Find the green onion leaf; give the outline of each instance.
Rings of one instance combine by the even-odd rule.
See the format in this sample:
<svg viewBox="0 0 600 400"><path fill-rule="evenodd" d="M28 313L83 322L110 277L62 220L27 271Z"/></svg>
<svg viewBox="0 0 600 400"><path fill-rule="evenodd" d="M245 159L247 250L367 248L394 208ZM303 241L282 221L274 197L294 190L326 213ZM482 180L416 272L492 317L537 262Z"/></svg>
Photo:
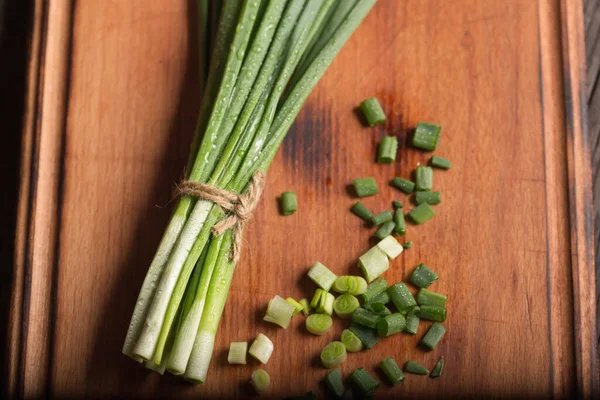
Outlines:
<svg viewBox="0 0 600 400"><path fill-rule="evenodd" d="M401 314L406 314L413 308L417 305L417 304L413 296L404 283L397 283L388 288L387 291L391 300L397 309Z"/></svg>
<svg viewBox="0 0 600 400"><path fill-rule="evenodd" d="M442 294L430 291L422 287L418 292L416 300L418 304L422 306L425 305L430 306L445 307L447 299L447 296Z"/></svg>
<svg viewBox="0 0 600 400"><path fill-rule="evenodd" d="M385 114L378 101L377 98L373 97L365 100L359 105L370 127L386 122L386 118Z"/></svg>
<svg viewBox="0 0 600 400"><path fill-rule="evenodd" d="M295 192L284 192L281 196L281 208L283 216L288 216L294 214L297 210L297 200Z"/></svg>
<svg viewBox="0 0 600 400"><path fill-rule="evenodd" d="M300 303L294 300L293 298L289 297L287 299L286 297L286 302L295 307L295 309L292 315L294 316L300 312L304 309L304 306Z"/></svg>
<svg viewBox="0 0 600 400"><path fill-rule="evenodd" d="M398 139L394 136L385 136L379 143L377 163L389 164L395 161L398 147Z"/></svg>
<svg viewBox="0 0 600 400"><path fill-rule="evenodd" d="M433 167L442 169L446 169L446 170L451 168L451 162L447 159L440 157L436 156L432 156L430 160L430 165Z"/></svg>
<svg viewBox="0 0 600 400"><path fill-rule="evenodd" d="M359 201L358 201L351 207L350 211L356 215L360 218L370 223L372 222L373 215L372 214L370 210Z"/></svg>
<svg viewBox="0 0 600 400"><path fill-rule="evenodd" d="M397 209L395 212L394 219L395 227L395 231L398 235L402 235L406 234L406 227L405 218L403 213L401 209Z"/></svg>
<svg viewBox="0 0 600 400"><path fill-rule="evenodd" d="M338 398L341 398L343 395L345 390L340 369L336 368L327 375L325 379L325 383L327 387L332 394Z"/></svg>
<svg viewBox="0 0 600 400"><path fill-rule="evenodd" d="M403 208L403 204L400 202L396 200L393 200L392 203L394 209L396 210L400 208Z"/></svg>
<svg viewBox="0 0 600 400"><path fill-rule="evenodd" d="M333 308L335 300L335 296L328 292L326 292L321 295L319 303L317 307L316 306L316 311L317 313L326 314L330 316L333 314Z"/></svg>
<svg viewBox="0 0 600 400"><path fill-rule="evenodd" d="M380 386L380 382L370 375L367 371L362 368L359 368L352 372L350 377L352 381L361 392L366 395L370 395Z"/></svg>
<svg viewBox="0 0 600 400"><path fill-rule="evenodd" d="M415 196L415 200L418 205L425 203L432 205L436 205L440 203L441 201L441 196L440 192L426 191L418 191Z"/></svg>
<svg viewBox="0 0 600 400"><path fill-rule="evenodd" d="M445 361L443 355L436 364L433 369L430 375L431 378L437 378L441 377L443 372Z"/></svg>
<svg viewBox="0 0 600 400"><path fill-rule="evenodd" d="M328 293L324 290L319 288L317 289L316 289L315 293L310 303L310 307L313 309L315 309L319 306L321 299L322 296L326 293Z"/></svg>
<svg viewBox="0 0 600 400"><path fill-rule="evenodd" d="M366 349L371 349L380 339L380 338L375 330L359 324L353 323L348 329L358 337Z"/></svg>
<svg viewBox="0 0 600 400"><path fill-rule="evenodd" d="M439 142L440 137L441 133L441 126L439 125L422 122L419 122L416 129L414 134L412 143L414 147L426 150L431 151L435 150Z"/></svg>
<svg viewBox="0 0 600 400"><path fill-rule="evenodd" d="M352 322L358 324L374 329L376 329L379 321L381 317L363 308L358 308L352 315Z"/></svg>
<svg viewBox="0 0 600 400"><path fill-rule="evenodd" d="M434 349L445 335L446 331L445 327L439 322L435 322L431 327L426 334L421 340L420 345L430 351Z"/></svg>
<svg viewBox="0 0 600 400"><path fill-rule="evenodd" d="M438 280L438 275L433 271L425 264L421 263L417 267L412 273L409 279L411 283L420 288L427 288L433 283Z"/></svg>
<svg viewBox="0 0 600 400"><path fill-rule="evenodd" d="M408 213L408 217L409 217L413 220L415 224L422 224L430 219L435 216L435 212L428 203L424 203L419 205L413 209Z"/></svg>
<svg viewBox="0 0 600 400"><path fill-rule="evenodd" d="M341 340L348 352L360 352L363 348L363 344L359 337L350 330L345 328L341 335Z"/></svg>
<svg viewBox="0 0 600 400"><path fill-rule="evenodd" d="M425 375L429 374L429 370L423 366L413 361L408 361L404 364L403 368L405 372L418 375Z"/></svg>
<svg viewBox="0 0 600 400"><path fill-rule="evenodd" d="M358 197L365 197L374 195L378 193L378 188L374 178L370 177L353 180L353 184Z"/></svg>
<svg viewBox="0 0 600 400"><path fill-rule="evenodd" d="M415 187L415 183L409 180L402 178L396 177L391 181L391 185L395 187L403 192L407 194L411 194L414 191Z"/></svg>
<svg viewBox="0 0 600 400"><path fill-rule="evenodd" d="M406 324L406 320L404 316L399 313L395 313L382 318L381 318L377 324L377 329L379 336L383 337L387 337L397 333L402 332L405 328Z"/></svg>
<svg viewBox="0 0 600 400"><path fill-rule="evenodd" d="M381 277L369 284L366 291L363 293L362 298L365 304L370 302L374 300L378 296L383 293L387 291L388 287L388 283L385 278Z"/></svg>
<svg viewBox="0 0 600 400"><path fill-rule="evenodd" d="M302 306L303 307L302 312L305 316L308 316L311 312L311 308L309 303L307 299L305 298L304 298L299 301L299 302Z"/></svg>
<svg viewBox="0 0 600 400"><path fill-rule="evenodd" d="M420 306L419 316L421 319L440 322L444 322L447 317L447 311L445 308L436 306Z"/></svg>
<svg viewBox="0 0 600 400"><path fill-rule="evenodd" d="M420 166L416 168L416 191L431 191L433 186L433 171L431 167L424 166Z"/></svg>
<svg viewBox="0 0 600 400"><path fill-rule="evenodd" d="M387 357L380 363L380 367L391 384L395 386L401 383L405 380L405 376L401 369L397 364L393 358Z"/></svg>
<svg viewBox="0 0 600 400"><path fill-rule="evenodd" d="M395 227L395 223L393 221L389 221L380 226L382 227L380 227L376 232L374 236L381 240L387 237L393 232Z"/></svg>
<svg viewBox="0 0 600 400"><path fill-rule="evenodd" d="M405 332L414 335L416 335L420 321L419 313L420 311L420 307L415 307L410 311L409 311L406 317L406 325L404 331Z"/></svg>
<svg viewBox="0 0 600 400"><path fill-rule="evenodd" d="M388 210L385 211L380 213L373 216L372 221L373 225L378 226L387 222L392 221L393 217L392 213Z"/></svg>

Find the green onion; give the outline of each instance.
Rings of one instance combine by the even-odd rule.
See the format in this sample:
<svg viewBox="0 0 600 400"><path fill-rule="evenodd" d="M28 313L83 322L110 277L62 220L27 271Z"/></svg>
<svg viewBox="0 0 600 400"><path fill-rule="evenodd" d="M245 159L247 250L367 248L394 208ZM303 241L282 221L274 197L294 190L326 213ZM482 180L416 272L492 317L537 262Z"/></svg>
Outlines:
<svg viewBox="0 0 600 400"><path fill-rule="evenodd" d="M327 292L324 290L319 288L317 289L316 289L315 293L310 303L310 307L313 309L315 309L319 306L321 299L321 297Z"/></svg>
<svg viewBox="0 0 600 400"><path fill-rule="evenodd" d="M250 347L248 353L263 364L267 363L271 356L274 348L272 341L268 337L261 333L259 333Z"/></svg>
<svg viewBox="0 0 600 400"><path fill-rule="evenodd" d="M410 249L412 247L413 243L414 242L411 241L407 242L403 245L404 249Z"/></svg>
<svg viewBox="0 0 600 400"><path fill-rule="evenodd" d="M412 273L409 279L411 283L420 288L427 288L433 283L438 280L438 275L433 271L425 264L421 263L416 268Z"/></svg>
<svg viewBox="0 0 600 400"><path fill-rule="evenodd" d="M415 335L417 334L418 328L420 321L419 313L420 311L420 307L415 307L410 311L409 311L406 317L406 325L404 330L405 332L410 334Z"/></svg>
<svg viewBox="0 0 600 400"><path fill-rule="evenodd" d="M392 203L394 209L396 210L400 208L403 208L403 204L400 202L396 200L393 200Z"/></svg>
<svg viewBox="0 0 600 400"><path fill-rule="evenodd" d="M362 294L362 298L364 303L368 303L374 300L378 296L383 293L387 291L388 287L388 282L383 278L379 278L368 285L367 290Z"/></svg>
<svg viewBox="0 0 600 400"><path fill-rule="evenodd" d="M250 380L251 384L258 393L262 393L268 389L270 382L270 376L266 371L262 369L258 369L253 372Z"/></svg>
<svg viewBox="0 0 600 400"><path fill-rule="evenodd" d="M387 222L392 221L393 217L392 213L388 210L385 211L380 213L373 216L371 221L373 225L378 226Z"/></svg>
<svg viewBox="0 0 600 400"><path fill-rule="evenodd" d="M320 356L321 361L324 367L329 369L334 368L338 366L346 360L347 356L346 348L343 343L338 341L334 341L325 346L325 348L321 351Z"/></svg>
<svg viewBox="0 0 600 400"><path fill-rule="evenodd" d="M359 337L350 330L345 328L341 335L341 340L348 352L360 352L363 348L363 344Z"/></svg>
<svg viewBox="0 0 600 400"><path fill-rule="evenodd" d="M416 299L417 303L421 306L425 305L430 306L445 307L447 299L447 296L442 294L430 291L424 288L421 288L418 293Z"/></svg>
<svg viewBox="0 0 600 400"><path fill-rule="evenodd" d="M322 335L328 332L332 325L332 319L329 315L325 314L312 314L306 319L305 324L307 330L311 333L318 336Z"/></svg>
<svg viewBox="0 0 600 400"><path fill-rule="evenodd" d="M434 192L418 191L415 196L415 200L418 205L425 203L432 205L436 205L440 203L441 201L441 196L440 192Z"/></svg>
<svg viewBox="0 0 600 400"><path fill-rule="evenodd" d="M432 156L430 160L430 165L433 167L442 169L446 169L446 170L451 168L451 162L447 159L437 156Z"/></svg>
<svg viewBox="0 0 600 400"><path fill-rule="evenodd" d="M395 313L397 314L392 314L385 317L381 318L377 324L377 329L379 336L383 337L387 337L392 335L403 331L406 325L406 320L404 316L399 313Z"/></svg>
<svg viewBox="0 0 600 400"><path fill-rule="evenodd" d="M358 308L352 315L352 322L358 324L374 329L377 328L377 325L381 317L378 316L363 308Z"/></svg>
<svg viewBox="0 0 600 400"><path fill-rule="evenodd" d="M413 361L408 361L404 364L403 368L405 372L418 375L425 375L429 374L429 370L423 366Z"/></svg>
<svg viewBox="0 0 600 400"><path fill-rule="evenodd" d="M335 296L328 292L324 292L326 293L322 293L318 306L316 308L316 312L322 314L326 314L330 316L333 314L333 308L335 300Z"/></svg>
<svg viewBox="0 0 600 400"><path fill-rule="evenodd" d="M391 300L387 291L387 287L385 290L370 301L369 303L378 303L386 305L391 302Z"/></svg>
<svg viewBox="0 0 600 400"><path fill-rule="evenodd" d="M380 382L371 376L367 371L362 368L359 368L351 373L350 377L352 381L361 392L366 395L370 395L380 386Z"/></svg>
<svg viewBox="0 0 600 400"><path fill-rule="evenodd" d="M332 288L339 293L348 293L352 295L360 295L364 293L367 289L368 285L365 279L361 277L357 276L341 276L336 279Z"/></svg>
<svg viewBox="0 0 600 400"><path fill-rule="evenodd" d="M297 200L295 192L284 192L281 196L281 209L283 215L288 216L294 214L297 210Z"/></svg>
<svg viewBox="0 0 600 400"><path fill-rule="evenodd" d="M356 215L360 218L370 223L372 222L373 215L372 214L370 210L366 207L359 201L358 201L351 207L350 211Z"/></svg>
<svg viewBox="0 0 600 400"><path fill-rule="evenodd" d="M401 209L397 209L395 212L394 218L395 228L395 232L400 235L402 235L406 234L406 227L405 218L403 213Z"/></svg>
<svg viewBox="0 0 600 400"><path fill-rule="evenodd" d="M329 291L337 278L337 276L332 272L324 265L317 261L309 271L308 275L311 280L321 288L326 291Z"/></svg>
<svg viewBox="0 0 600 400"><path fill-rule="evenodd" d="M378 101L377 98L373 97L365 100L359 105L370 127L386 122L386 118L385 114Z"/></svg>
<svg viewBox="0 0 600 400"><path fill-rule="evenodd" d="M352 295L347 293L344 293L335 299L333 304L333 308L337 316L341 318L346 319L351 318L353 313L358 309L360 305L358 299Z"/></svg>
<svg viewBox="0 0 600 400"><path fill-rule="evenodd" d="M371 303L366 304L365 303L364 308L374 314L380 317L385 317L392 314L390 310L386 307L384 303L371 302Z"/></svg>
<svg viewBox="0 0 600 400"><path fill-rule="evenodd" d="M420 344L423 347L431 351L435 348L444 336L446 332L445 328L440 322L435 322L427 332L425 336L421 339Z"/></svg>
<svg viewBox="0 0 600 400"><path fill-rule="evenodd" d="M289 297L287 299L286 297L286 302L295 307L295 309L292 315L294 316L300 312L303 311L304 307L302 304L294 300L293 298Z"/></svg>
<svg viewBox="0 0 600 400"><path fill-rule="evenodd" d="M327 375L325 379L325 383L330 392L338 398L341 398L343 395L345 390L340 369L336 368Z"/></svg>
<svg viewBox="0 0 600 400"><path fill-rule="evenodd" d="M228 364L241 364L246 365L246 357L248 349L248 342L231 342L228 357Z"/></svg>
<svg viewBox="0 0 600 400"><path fill-rule="evenodd" d="M352 323L348 329L358 337L366 349L370 349L381 339L377 334L376 330L358 324Z"/></svg>
<svg viewBox="0 0 600 400"><path fill-rule="evenodd" d="M409 217L417 224L421 224L425 222L434 216L435 216L435 212L428 203L424 203L419 205L413 209L408 213L408 217Z"/></svg>
<svg viewBox="0 0 600 400"><path fill-rule="evenodd" d="M387 237L393 232L395 227L395 223L393 221L389 221L380 226L380 228L375 232L374 236L382 240Z"/></svg>
<svg viewBox="0 0 600 400"><path fill-rule="evenodd" d="M296 307L288 302L284 299L277 295L271 300L269 302L266 314L263 319L268 322L276 324L284 328L287 328L295 311L296 311Z"/></svg>
<svg viewBox="0 0 600 400"><path fill-rule="evenodd" d="M424 166L420 166L416 168L416 191L431 191L433 184L433 171L431 167Z"/></svg>
<svg viewBox="0 0 600 400"><path fill-rule="evenodd" d="M391 300L397 309L401 314L406 314L413 308L417 305L417 304L413 296L404 283L397 283L386 289L389 295Z"/></svg>
<svg viewBox="0 0 600 400"><path fill-rule="evenodd" d="M392 260L398 257L402 252L404 248L393 236L386 236L376 245L379 249L385 253L388 258Z"/></svg>
<svg viewBox="0 0 600 400"><path fill-rule="evenodd" d="M447 311L445 308L436 306L420 306L419 316L421 319L440 322L444 322L447 317Z"/></svg>
<svg viewBox="0 0 600 400"><path fill-rule="evenodd" d="M374 178L370 177L353 180L353 184L358 197L363 197L370 196L374 195L378 193L378 188Z"/></svg>
<svg viewBox="0 0 600 400"><path fill-rule="evenodd" d="M311 307L307 299L305 298L304 298L299 301L299 302L302 306L303 307L302 312L305 316L307 316L309 315L311 311Z"/></svg>
<svg viewBox="0 0 600 400"><path fill-rule="evenodd" d="M363 255L359 257L359 267L362 271L364 275L366 280L370 283L389 269L389 260L385 253L383 253L378 247L373 247Z"/></svg>
<svg viewBox="0 0 600 400"><path fill-rule="evenodd" d="M379 142L378 155L377 162L387 164L391 163L395 161L398 147L398 139L394 136L386 136Z"/></svg>
<svg viewBox="0 0 600 400"><path fill-rule="evenodd" d="M445 361L443 355L436 364L433 369L430 375L431 378L438 378L442 376Z"/></svg>
<svg viewBox="0 0 600 400"><path fill-rule="evenodd" d="M402 178L396 177L391 181L391 185L395 187L403 192L407 194L411 194L414 191L415 187L415 183L409 180Z"/></svg>
<svg viewBox="0 0 600 400"><path fill-rule="evenodd" d="M395 386L401 383L405 380L405 376L401 369L397 364L393 358L389 357L380 362L380 367L391 384Z"/></svg>
<svg viewBox="0 0 600 400"><path fill-rule="evenodd" d="M431 151L435 150L439 142L441 131L441 126L434 124L427 123L423 122L418 122L415 132L412 143L414 147L426 150Z"/></svg>

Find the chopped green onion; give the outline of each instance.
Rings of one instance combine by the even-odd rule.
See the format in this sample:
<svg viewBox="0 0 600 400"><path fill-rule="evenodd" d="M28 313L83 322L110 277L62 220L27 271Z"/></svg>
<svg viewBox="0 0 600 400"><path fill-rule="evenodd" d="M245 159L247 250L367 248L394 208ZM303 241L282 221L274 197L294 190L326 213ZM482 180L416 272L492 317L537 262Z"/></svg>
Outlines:
<svg viewBox="0 0 600 400"><path fill-rule="evenodd" d="M286 300L289 304L295 307L295 309L292 315L294 316L300 312L303 311L304 307L302 304L294 300L293 298L289 297Z"/></svg>
<svg viewBox="0 0 600 400"><path fill-rule="evenodd" d="M377 163L383 163L388 164L394 162L396 158L398 146L398 139L394 136L385 136L379 143Z"/></svg>
<svg viewBox="0 0 600 400"><path fill-rule="evenodd" d="M352 322L374 329L377 328L377 324L381 318L378 316L363 308L358 308L352 315Z"/></svg>
<svg viewBox="0 0 600 400"><path fill-rule="evenodd" d="M363 348L363 344L359 337L350 330L345 328L341 335L341 340L348 352L360 352Z"/></svg>
<svg viewBox="0 0 600 400"><path fill-rule="evenodd" d="M381 240L387 237L393 232L395 227L395 223L393 221L389 221L380 226L380 228L375 232L374 236Z"/></svg>
<svg viewBox="0 0 600 400"><path fill-rule="evenodd" d="M375 179L371 177L364 178L353 180L353 184L358 197L365 197L374 195L378 193L378 188Z"/></svg>
<svg viewBox="0 0 600 400"><path fill-rule="evenodd" d="M395 187L403 192L407 194L411 194L414 191L415 187L415 183L409 180L402 178L396 177L391 181L391 185Z"/></svg>
<svg viewBox="0 0 600 400"><path fill-rule="evenodd" d="M294 214L297 209L297 200L295 192L284 192L281 196L281 208L283 216L288 216Z"/></svg>
<svg viewBox="0 0 600 400"><path fill-rule="evenodd" d="M421 288L418 293L416 299L418 304L422 306L425 305L430 306L445 307L447 298L448 297L442 294L430 291L424 288Z"/></svg>
<svg viewBox="0 0 600 400"><path fill-rule="evenodd" d="M395 210L401 208L403 208L403 204L400 202L396 200L393 200L392 203L393 207Z"/></svg>
<svg viewBox="0 0 600 400"><path fill-rule="evenodd" d="M407 242L403 245L404 249L410 249L412 247L413 243L414 242L411 241Z"/></svg>
<svg viewBox="0 0 600 400"><path fill-rule="evenodd" d="M444 367L445 361L443 355L436 364L433 369L430 375L431 378L438 378L442 376L442 374Z"/></svg>
<svg viewBox="0 0 600 400"><path fill-rule="evenodd" d="M341 276L336 279L332 288L339 293L348 293L354 295L360 295L364 293L367 289L368 285L365 279L361 277L357 276Z"/></svg>
<svg viewBox="0 0 600 400"><path fill-rule="evenodd" d="M362 294L362 298L364 303L368 303L374 300L378 296L383 293L387 291L388 287L388 282L383 278L379 278L368 285L367 290Z"/></svg>
<svg viewBox="0 0 600 400"><path fill-rule="evenodd" d="M325 379L325 383L327 387L331 392L334 395L338 398L341 398L343 395L345 390L340 369L336 368L327 375Z"/></svg>
<svg viewBox="0 0 600 400"><path fill-rule="evenodd" d="M287 328L295 311L296 311L296 307L285 300L281 297L277 295L271 300L269 302L266 314L263 319L268 322L274 323L284 328Z"/></svg>
<svg viewBox="0 0 600 400"><path fill-rule="evenodd" d="M386 118L385 114L378 101L377 98L373 97L365 100L359 105L370 127L386 122Z"/></svg>
<svg viewBox="0 0 600 400"><path fill-rule="evenodd" d="M358 337L366 349L370 349L381 339L377 334L376 330L357 324L353 323L348 329Z"/></svg>
<svg viewBox="0 0 600 400"><path fill-rule="evenodd" d="M332 272L323 264L317 261L309 271L308 275L311 280L321 288L326 291L330 291L331 287L337 278L337 276Z"/></svg>
<svg viewBox="0 0 600 400"><path fill-rule="evenodd" d="M302 306L303 307L302 312L305 316L308 316L310 314L311 310L310 304L306 298L304 298L299 301L299 302Z"/></svg>
<svg viewBox="0 0 600 400"><path fill-rule="evenodd" d="M366 280L370 283L389 269L389 260L387 256L377 247L373 247L363 255L359 257L359 267L362 271L364 275Z"/></svg>
<svg viewBox="0 0 600 400"><path fill-rule="evenodd" d="M436 205L440 203L441 201L441 196L440 192L435 192L429 191L431 192L423 191L418 191L415 196L415 200L417 204L421 204L426 203L432 205Z"/></svg>
<svg viewBox="0 0 600 400"><path fill-rule="evenodd" d="M380 304L387 305L391 301L388 293L387 292L387 287L386 290L378 295L370 301L364 305L366 309L370 307L367 307L371 304Z"/></svg>
<svg viewBox="0 0 600 400"><path fill-rule="evenodd" d="M403 246L392 236L385 236L376 246L386 254L388 258L392 260L396 258L401 254L403 250Z"/></svg>
<svg viewBox="0 0 600 400"><path fill-rule="evenodd" d="M420 306L419 316L421 319L440 322L444 322L447 317L447 311L445 308L436 306Z"/></svg>
<svg viewBox="0 0 600 400"><path fill-rule="evenodd" d="M393 220L393 216L391 212L388 210L385 211L375 215L372 217L372 221L373 225L378 226Z"/></svg>
<svg viewBox="0 0 600 400"><path fill-rule="evenodd" d="M366 309L372 313L380 317L385 317L392 314L390 310L383 303L371 302L372 303L365 304L364 307Z"/></svg>
<svg viewBox="0 0 600 400"><path fill-rule="evenodd" d="M313 309L315 309L319 306L321 298L325 293L328 293L324 290L319 288L317 289L316 289L315 293L310 303L310 307Z"/></svg>
<svg viewBox="0 0 600 400"><path fill-rule="evenodd" d="M379 336L383 337L387 337L392 335L403 331L406 325L406 320L404 316L399 313L395 313L382 318L381 318L377 324L377 329Z"/></svg>
<svg viewBox="0 0 600 400"><path fill-rule="evenodd" d="M404 214L401 209L396 209L394 217L395 228L395 232L400 235L402 235L406 234L406 226Z"/></svg>
<svg viewBox="0 0 600 400"><path fill-rule="evenodd" d="M408 361L404 364L403 368L405 372L418 375L425 375L429 374L429 370L423 366L413 361Z"/></svg>
<svg viewBox="0 0 600 400"><path fill-rule="evenodd" d="M414 147L426 150L431 151L435 150L438 144L440 138L441 130L441 126L439 125L422 122L418 122L415 132L412 143Z"/></svg>
<svg viewBox="0 0 600 400"><path fill-rule="evenodd" d="M408 213L408 217L409 217L417 224L421 224L425 222L434 216L435 216L435 212L428 203L424 203L419 205L413 209Z"/></svg>
<svg viewBox="0 0 600 400"><path fill-rule="evenodd" d="M259 333L250 347L248 353L263 364L267 363L271 356L274 348L272 341L268 337L261 333Z"/></svg>
<svg viewBox="0 0 600 400"><path fill-rule="evenodd" d="M438 275L433 271L425 264L421 263L416 268L412 273L409 279L411 283L420 288L427 288L433 283L438 280Z"/></svg>
<svg viewBox="0 0 600 400"><path fill-rule="evenodd" d="M248 349L248 342L231 342L228 357L228 364L241 364L246 365L246 357Z"/></svg>
<svg viewBox="0 0 600 400"><path fill-rule="evenodd" d="M406 325L404 331L409 334L416 335L420 321L419 313L420 311L420 307L415 307L410 311L409 311L406 317Z"/></svg>
<svg viewBox="0 0 600 400"><path fill-rule="evenodd" d="M430 165L433 167L442 169L446 169L446 170L451 168L451 162L447 159L437 156L432 156L430 160Z"/></svg>
<svg viewBox="0 0 600 400"><path fill-rule="evenodd" d="M341 318L346 319L351 318L353 313L358 309L360 305L358 299L354 296L348 293L344 293L335 299L333 304L333 308L337 316Z"/></svg>
<svg viewBox="0 0 600 400"><path fill-rule="evenodd" d="M356 215L360 218L370 223L372 222L372 218L373 216L370 210L359 201L358 201L351 207L350 211Z"/></svg>
<svg viewBox="0 0 600 400"><path fill-rule="evenodd" d="M367 371L362 368L357 368L350 376L351 380L362 393L368 395L372 394L380 385L380 382L370 375Z"/></svg>
<svg viewBox="0 0 600 400"><path fill-rule="evenodd" d="M324 367L329 369L334 368L338 366L346 360L347 356L346 348L343 343L338 341L334 341L325 346L325 348L321 351L320 356L321 361Z"/></svg>
<svg viewBox="0 0 600 400"><path fill-rule="evenodd" d="M386 289L389 295L391 300L397 309L401 314L406 314L413 308L417 305L417 304L413 296L404 283L397 283Z"/></svg>
<svg viewBox="0 0 600 400"><path fill-rule="evenodd" d="M435 322L427 332L425 336L421 339L420 344L423 347L429 350L433 350L438 344L444 336L446 332L445 328L440 322Z"/></svg>
<svg viewBox="0 0 600 400"><path fill-rule="evenodd" d="M431 167L424 166L420 166L416 168L416 191L431 191L433 186L433 171Z"/></svg>
<svg viewBox="0 0 600 400"><path fill-rule="evenodd" d="M311 333L318 336L322 335L329 331L332 325L332 319L329 315L325 314L312 314L305 320L306 329Z"/></svg>
<svg viewBox="0 0 600 400"><path fill-rule="evenodd" d="M266 371L262 369L258 369L253 372L251 378L251 383L254 388L259 394L262 393L268 389L270 382L270 376Z"/></svg>
<svg viewBox="0 0 600 400"><path fill-rule="evenodd" d="M317 307L316 306L316 311L317 313L326 314L330 316L333 314L333 307L335 300L335 296L328 292L326 292L321 295L319 303Z"/></svg>
<svg viewBox="0 0 600 400"><path fill-rule="evenodd" d="M397 364L393 358L387 357L380 363L380 367L391 384L395 386L401 383L405 380L405 376L401 369Z"/></svg>

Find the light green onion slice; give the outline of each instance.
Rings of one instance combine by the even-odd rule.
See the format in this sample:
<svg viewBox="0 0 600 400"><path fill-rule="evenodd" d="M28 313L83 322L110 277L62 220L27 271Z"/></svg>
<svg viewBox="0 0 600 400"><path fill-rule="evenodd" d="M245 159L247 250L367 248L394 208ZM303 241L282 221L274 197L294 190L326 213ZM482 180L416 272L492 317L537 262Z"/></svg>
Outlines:
<svg viewBox="0 0 600 400"><path fill-rule="evenodd" d="M333 306L334 311L338 317L345 319L351 318L354 311L359 308L360 304L356 297L348 293L344 293L335 299Z"/></svg>
<svg viewBox="0 0 600 400"><path fill-rule="evenodd" d="M335 296L329 292L325 292L321 294L320 300L318 305L316 308L316 312L319 313L326 314L330 316L333 314L333 307L335 300Z"/></svg>
<svg viewBox="0 0 600 400"><path fill-rule="evenodd" d="M373 247L359 258L359 267L362 271L364 275L366 280L370 283L389 269L389 260L385 253L377 247Z"/></svg>
<svg viewBox="0 0 600 400"><path fill-rule="evenodd" d="M341 335L341 340L345 347L348 352L359 352L363 349L363 345L361 340L353 332L346 328Z"/></svg>
<svg viewBox="0 0 600 400"><path fill-rule="evenodd" d="M289 297L286 300L288 303L295 307L295 309L292 315L294 316L303 310L304 306L300 303L294 300L293 298Z"/></svg>
<svg viewBox="0 0 600 400"><path fill-rule="evenodd" d="M322 289L318 288L319 289L316 289L315 293L310 303L310 307L313 309L316 309L319 305L321 298L321 297L327 292Z"/></svg>
<svg viewBox="0 0 600 400"><path fill-rule="evenodd" d="M341 276L336 279L333 286L333 290L339 293L348 293L355 296L363 294L367 289L368 284L364 278L357 276Z"/></svg>
<svg viewBox="0 0 600 400"><path fill-rule="evenodd" d="M228 364L241 364L246 365L246 357L248 349L248 342L231 342L228 357Z"/></svg>
<svg viewBox="0 0 600 400"><path fill-rule="evenodd" d="M311 310L310 304L306 298L304 298L299 301L299 303L302 305L303 309L301 310L304 315L307 316L310 314Z"/></svg>
<svg viewBox="0 0 600 400"><path fill-rule="evenodd" d="M316 284L325 291L329 291L337 278L337 276L332 272L323 264L317 261L311 268L308 273L309 278Z"/></svg>
<svg viewBox="0 0 600 400"><path fill-rule="evenodd" d="M297 308L286 301L286 300L281 297L277 295L269 302L266 314L263 319L268 322L276 324L284 328L288 327L292 317Z"/></svg>
<svg viewBox="0 0 600 400"><path fill-rule="evenodd" d="M385 253L388 258L393 260L398 257L402 252L404 248L392 235L386 237L382 240L376 245L383 253Z"/></svg>
<svg viewBox="0 0 600 400"><path fill-rule="evenodd" d="M321 360L325 368L334 368L338 366L346 360L347 355L346 348L343 343L338 341L335 341L328 344L322 351L320 355Z"/></svg>
<svg viewBox="0 0 600 400"><path fill-rule="evenodd" d="M259 333L250 347L248 353L263 364L266 364L271 356L274 348L272 341L268 337L261 333Z"/></svg>
<svg viewBox="0 0 600 400"><path fill-rule="evenodd" d="M270 376L266 371L262 369L258 369L253 372L250 380L251 384L258 393L262 393L268 389L270 382Z"/></svg>
<svg viewBox="0 0 600 400"><path fill-rule="evenodd" d="M332 326L332 319L329 315L325 314L312 314L307 318L305 322L306 328L309 332L315 335L319 336L324 334L330 330Z"/></svg>

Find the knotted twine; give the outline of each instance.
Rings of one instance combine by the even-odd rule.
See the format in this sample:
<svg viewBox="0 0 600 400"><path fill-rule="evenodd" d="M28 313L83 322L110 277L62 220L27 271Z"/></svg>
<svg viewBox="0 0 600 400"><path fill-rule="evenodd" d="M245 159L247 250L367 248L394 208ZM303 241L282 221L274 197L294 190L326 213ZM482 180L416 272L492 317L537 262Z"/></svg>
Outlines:
<svg viewBox="0 0 600 400"><path fill-rule="evenodd" d="M246 191L240 195L209 185L193 181L183 180L177 187L179 195L184 195L209 201L220 207L227 217L219 222L211 229L214 236L218 236L231 228L233 231L233 248L230 257L237 265L241 254L244 227L251 219L261 197L265 182L265 174L259 171L255 173L250 182Z"/></svg>

